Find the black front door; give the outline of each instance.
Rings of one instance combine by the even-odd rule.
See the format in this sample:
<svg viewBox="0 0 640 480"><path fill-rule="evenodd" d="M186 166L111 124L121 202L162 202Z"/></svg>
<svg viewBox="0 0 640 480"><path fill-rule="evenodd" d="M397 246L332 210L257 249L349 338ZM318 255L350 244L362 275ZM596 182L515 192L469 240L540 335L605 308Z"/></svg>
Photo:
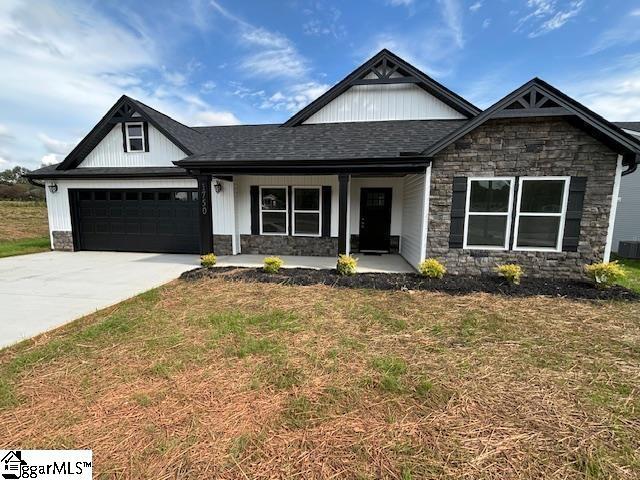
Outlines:
<svg viewBox="0 0 640 480"><path fill-rule="evenodd" d="M389 251L390 241L391 213L392 188L362 188L360 202L360 219L359 250L363 252L370 251L384 252Z"/></svg>

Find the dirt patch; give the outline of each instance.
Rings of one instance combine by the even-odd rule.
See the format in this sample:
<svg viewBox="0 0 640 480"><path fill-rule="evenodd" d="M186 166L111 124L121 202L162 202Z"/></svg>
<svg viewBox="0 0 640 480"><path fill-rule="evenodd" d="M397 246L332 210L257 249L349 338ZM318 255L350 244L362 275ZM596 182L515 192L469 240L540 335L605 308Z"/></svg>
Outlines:
<svg viewBox="0 0 640 480"><path fill-rule="evenodd" d="M181 278L190 281L206 278L220 277L227 280L304 286L319 285L346 288L363 288L379 290L414 290L438 292L456 295L464 295L474 293L487 293L518 297L545 296L595 300L640 300L639 294L625 288L617 286L607 289L599 289L589 283L576 281L538 278L524 278L519 286L511 285L499 277L491 276L446 276L442 279L428 279L417 274L385 273L363 273L352 276L340 276L334 270L294 269L282 269L278 274L269 274L258 268L216 267L218 268L199 268L183 273Z"/></svg>

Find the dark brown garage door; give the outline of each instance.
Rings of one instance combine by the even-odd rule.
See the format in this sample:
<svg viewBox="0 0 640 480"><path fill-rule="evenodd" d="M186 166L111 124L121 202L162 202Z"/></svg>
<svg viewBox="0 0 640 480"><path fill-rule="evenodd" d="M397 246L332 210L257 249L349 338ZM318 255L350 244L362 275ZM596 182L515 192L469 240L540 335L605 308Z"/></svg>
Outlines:
<svg viewBox="0 0 640 480"><path fill-rule="evenodd" d="M182 253L197 253L199 249L198 222L198 192L194 189L164 189L160 190L140 189L111 189L89 190L80 189L70 191L73 212L76 249L83 250Z"/></svg>

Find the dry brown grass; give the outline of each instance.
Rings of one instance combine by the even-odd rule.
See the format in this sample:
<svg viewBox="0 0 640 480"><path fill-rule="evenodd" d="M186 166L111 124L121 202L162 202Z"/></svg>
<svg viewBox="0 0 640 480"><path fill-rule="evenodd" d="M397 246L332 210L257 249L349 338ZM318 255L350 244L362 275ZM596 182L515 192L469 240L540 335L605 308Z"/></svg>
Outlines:
<svg viewBox="0 0 640 480"><path fill-rule="evenodd" d="M77 322L54 333L0 353L0 447L5 448L92 448L97 478L493 478L637 478L640 467L640 305L629 303L592 303L543 298L513 299L481 294L459 297L428 293L382 292L227 282L217 279L189 283L178 281Z"/></svg>
<svg viewBox="0 0 640 480"><path fill-rule="evenodd" d="M44 202L1 201L0 201L0 242L5 241L41 237L48 235L48 223L46 205Z"/></svg>

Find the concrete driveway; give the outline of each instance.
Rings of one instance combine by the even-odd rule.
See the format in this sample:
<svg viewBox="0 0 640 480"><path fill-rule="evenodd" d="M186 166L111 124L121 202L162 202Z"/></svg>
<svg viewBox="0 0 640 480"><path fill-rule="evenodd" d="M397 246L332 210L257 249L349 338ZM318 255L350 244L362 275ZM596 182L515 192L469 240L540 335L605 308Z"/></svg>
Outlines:
<svg viewBox="0 0 640 480"><path fill-rule="evenodd" d="M108 252L48 252L0 259L0 348L49 330L163 284L178 277L181 273L197 266L200 258L194 255Z"/></svg>

